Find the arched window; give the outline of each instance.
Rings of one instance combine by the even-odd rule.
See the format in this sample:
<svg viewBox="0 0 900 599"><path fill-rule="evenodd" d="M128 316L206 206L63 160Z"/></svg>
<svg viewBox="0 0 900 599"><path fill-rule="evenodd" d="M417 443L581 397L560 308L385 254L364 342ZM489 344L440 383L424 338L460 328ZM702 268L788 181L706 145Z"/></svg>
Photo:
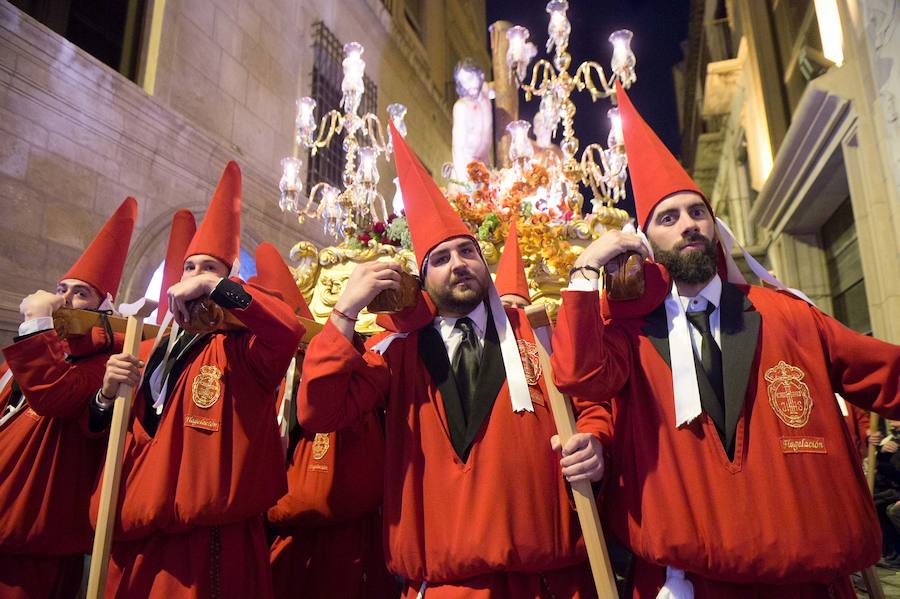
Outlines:
<svg viewBox="0 0 900 599"><path fill-rule="evenodd" d="M244 248L240 248L240 266L239 277L245 281L251 277L256 275L257 270L254 256L248 252ZM157 301L160 295L163 273L164 259L154 271L144 296ZM156 318L156 312L155 309L148 320L152 320Z"/></svg>

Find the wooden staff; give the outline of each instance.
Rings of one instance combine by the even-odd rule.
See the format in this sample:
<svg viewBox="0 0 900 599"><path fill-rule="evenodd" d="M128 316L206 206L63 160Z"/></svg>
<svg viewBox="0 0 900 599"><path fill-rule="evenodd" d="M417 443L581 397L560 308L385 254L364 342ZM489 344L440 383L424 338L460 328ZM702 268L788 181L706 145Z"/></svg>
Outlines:
<svg viewBox="0 0 900 599"><path fill-rule="evenodd" d="M117 397L114 403L101 492L97 523L91 559L87 595L88 599L100 599L103 595L116 514L123 458L124 443L129 421L134 387L124 384L119 386ZM143 320L156 308L156 301L145 298L137 307L136 313L128 318L125 339L124 352L134 356L138 356L142 339Z"/></svg>
<svg viewBox="0 0 900 599"><path fill-rule="evenodd" d="M867 589L869 596L873 599L884 599L885 595L875 566L870 566L862 571L863 581ZM876 445L870 442L867 437L867 461L868 469L866 473L867 482L870 493L874 496L874 490L876 463L876 455L877 449ZM879 431L879 415L870 411L870 417L869 434L871 435Z"/></svg>
<svg viewBox="0 0 900 599"><path fill-rule="evenodd" d="M618 598L615 575L612 568L607 549L590 480L581 480L570 483L595 585L600 598ZM536 344L554 418L562 446L577 432L571 400L559 391L553 381L551 364L548 353L541 342ZM550 318L543 304L526 307L526 313L533 330L551 326Z"/></svg>

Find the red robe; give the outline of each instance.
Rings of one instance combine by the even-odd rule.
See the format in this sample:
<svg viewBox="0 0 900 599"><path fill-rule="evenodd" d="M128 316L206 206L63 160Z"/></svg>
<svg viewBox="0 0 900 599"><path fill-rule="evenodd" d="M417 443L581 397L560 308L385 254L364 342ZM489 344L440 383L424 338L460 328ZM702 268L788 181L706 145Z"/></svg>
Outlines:
<svg viewBox="0 0 900 599"><path fill-rule="evenodd" d="M88 403L101 385L106 362L113 349L105 349L107 338L101 329L93 329L92 334L61 340L52 329L27 337L3 349L7 364L0 369L0 376L10 368L26 399L26 405L0 428L0 592L3 598L75 597L80 589L84 554L92 549L93 531L88 516L91 493L105 450L105 439L86 434L85 421ZM11 398L11 381L0 394L0 412ZM87 357L67 360L67 355ZM116 352L123 340L118 336Z"/></svg>
<svg viewBox="0 0 900 599"><path fill-rule="evenodd" d="M710 596L801 596L825 593L830 582L838 592L846 592L846 574L872 565L880 556L880 531L856 453L834 396L835 391L856 404L887 414L900 414L900 347L857 334L812 307L788 295L758 287L734 287L745 327L731 340L723 329L722 346L726 395L747 380L736 428L734 461L730 463L713 423L705 413L696 421L676 430L671 370L658 347L668 350L665 316L654 324L654 316L603 323L597 293L565 291L553 342L554 376L561 389L581 398L579 405L605 401L611 407L601 437L607 452L605 514L611 530L631 548L637 559L635 597L654 597L665 576L664 566L680 567L693 581L698 598ZM759 585L795 585L784 595ZM759 336L747 334L754 320L759 324Z"/></svg>
<svg viewBox="0 0 900 599"><path fill-rule="evenodd" d="M371 351L362 353L329 322L307 349L297 411L302 425L312 431L340 430L376 407L386 408L385 491L384 502L385 554L389 570L408 580L407 594L414 597L421 582L428 581L427 597L473 597L480 592L516 590L516 597L536 596L548 591L559 597L593 596L577 515L570 504L557 453L551 450L549 439L556 432L543 387L531 386L535 412L513 413L507 384L503 382L493 407L480 428L464 464L451 444L444 401L417 351L422 328L394 341L383 356ZM522 311L508 309L508 315L517 338L534 344L534 336ZM590 433L597 428L593 406L579 416L579 428Z"/></svg>
<svg viewBox="0 0 900 599"><path fill-rule="evenodd" d="M214 333L199 344L194 356L173 382L155 435L150 437L140 422L147 402L142 388L136 395L125 443L122 482L106 591L107 597L207 597L211 596L270 597L271 581L261 515L286 491L283 456L275 418L276 391L304 330L283 301L252 285L243 286L253 299L245 309L232 311L248 329ZM98 482L92 502L91 517L95 523L101 486ZM146 340L141 347L141 359L147 362L153 340Z"/></svg>
<svg viewBox="0 0 900 599"><path fill-rule="evenodd" d="M277 535L269 549L275 599L302 598L386 599L397 595L393 578L386 570L382 546L382 522L380 511L383 493L383 475L384 434L376 414L372 413L352 427L323 435L303 431L301 440L294 449L287 467L288 491L267 513L267 520ZM296 358L302 362L303 354Z"/></svg>

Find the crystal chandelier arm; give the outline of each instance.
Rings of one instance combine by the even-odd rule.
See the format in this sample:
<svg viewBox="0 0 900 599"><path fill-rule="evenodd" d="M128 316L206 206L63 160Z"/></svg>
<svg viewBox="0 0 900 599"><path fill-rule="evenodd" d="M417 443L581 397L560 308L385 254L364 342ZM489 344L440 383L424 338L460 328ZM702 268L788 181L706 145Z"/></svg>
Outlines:
<svg viewBox="0 0 900 599"><path fill-rule="evenodd" d="M309 147L313 156L315 156L318 149L326 147L329 145L335 133L339 133L343 125L343 116L339 111L332 109L322 117L320 124L318 136Z"/></svg>
<svg viewBox="0 0 900 599"><path fill-rule="evenodd" d="M614 94L614 88L611 79L607 79L603 67L594 61L586 61L581 64L576 71L573 80L579 91L583 91L586 87L591 94L592 102L600 98L605 98ZM600 89L598 89L593 80L592 72L596 72L599 79Z"/></svg>
<svg viewBox="0 0 900 599"><path fill-rule="evenodd" d="M546 59L540 59L533 65L530 85L522 83L520 85L526 96L526 101L530 100L532 96L542 96L547 88L554 83L557 77L556 71L552 64ZM538 79L540 73L540 83L538 86Z"/></svg>
<svg viewBox="0 0 900 599"><path fill-rule="evenodd" d="M321 216L321 206L317 207L313 205L316 193L322 189L328 183L319 182L310 189L306 206L301 213L304 215L313 218L317 218Z"/></svg>
<svg viewBox="0 0 900 599"><path fill-rule="evenodd" d="M388 153L388 145L384 134L384 130L379 118L374 113L367 113L364 117L367 133L372 146L376 148L381 152Z"/></svg>
<svg viewBox="0 0 900 599"><path fill-rule="evenodd" d="M581 160L582 182L590 187L595 198L601 195L599 187L603 178L603 167L597 164L594 153L600 156L601 164L603 163L604 151L603 147L597 143L592 143L585 147L582 154Z"/></svg>

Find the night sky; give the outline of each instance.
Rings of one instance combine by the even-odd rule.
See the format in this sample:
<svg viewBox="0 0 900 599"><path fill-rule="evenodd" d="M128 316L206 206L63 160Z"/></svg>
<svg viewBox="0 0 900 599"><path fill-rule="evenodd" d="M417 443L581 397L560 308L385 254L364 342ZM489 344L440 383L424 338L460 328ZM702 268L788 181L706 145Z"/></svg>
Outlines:
<svg viewBox="0 0 900 599"><path fill-rule="evenodd" d="M683 59L681 44L687 37L689 0L569 0L568 16L572 24L569 46L572 62L569 72L573 74L577 65L586 60L593 60L602 65L608 74L611 46L608 35L619 28L633 30L632 48L636 57L637 80L629 91L629 96L647 121L671 150L677 154L680 144L680 138L672 71L672 67ZM548 16L545 10L547 0L487 0L487 22L506 20L529 29L532 41L538 48L537 58L553 59L545 50ZM605 145L608 128L606 112L610 105L609 100L599 100L592 105L589 92L573 92L576 107L575 132L580 142L579 154L588 143L598 141ZM520 116L530 119L538 107L539 98L526 103L520 95ZM619 205L630 212L631 206Z"/></svg>

